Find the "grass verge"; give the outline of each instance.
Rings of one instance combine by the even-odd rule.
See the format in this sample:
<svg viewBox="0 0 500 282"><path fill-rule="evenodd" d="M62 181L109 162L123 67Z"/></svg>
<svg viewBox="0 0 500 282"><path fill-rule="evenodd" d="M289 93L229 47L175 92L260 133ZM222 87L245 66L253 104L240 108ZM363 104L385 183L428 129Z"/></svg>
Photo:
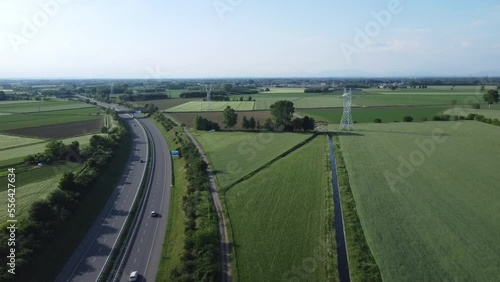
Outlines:
<svg viewBox="0 0 500 282"><path fill-rule="evenodd" d="M382 281L381 275L377 264L371 252L364 235L360 220L357 213L356 204L350 186L348 174L343 157L338 136L334 136L335 157L340 196L342 200L341 202L344 221L344 228L348 255L350 275L352 281Z"/></svg>
<svg viewBox="0 0 500 282"><path fill-rule="evenodd" d="M156 281L173 281L171 274L173 270L180 264L185 240L184 223L186 219L185 213L182 209L182 198L186 191L186 186L185 161L182 157L177 159L172 159L173 163L172 165L174 180L171 192L171 199L167 229L164 240L160 263L160 264L157 274ZM180 146L173 141L175 137L175 132L182 134L183 130L179 127L175 127L171 130L167 132L163 126L153 118L149 120L154 123L165 137L170 149Z"/></svg>

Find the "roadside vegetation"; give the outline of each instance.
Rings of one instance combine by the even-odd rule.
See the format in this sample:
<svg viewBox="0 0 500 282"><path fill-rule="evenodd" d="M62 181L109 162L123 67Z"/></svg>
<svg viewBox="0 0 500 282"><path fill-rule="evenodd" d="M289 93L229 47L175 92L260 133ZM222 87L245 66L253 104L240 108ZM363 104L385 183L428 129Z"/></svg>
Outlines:
<svg viewBox="0 0 500 282"><path fill-rule="evenodd" d="M180 261L176 267L171 270L168 281L220 281L221 273L218 225L216 212L209 190L209 183L206 171L208 164L204 162L195 146L190 142L189 138L183 138L182 135L177 134L176 140L181 146L180 150L181 156L184 160L184 167L187 184L185 191L182 196L182 211L185 217L184 226L184 241L182 253L180 257ZM173 123L160 114L156 116L156 120L162 124L167 131L173 130ZM169 233L165 236L171 236L173 233Z"/></svg>

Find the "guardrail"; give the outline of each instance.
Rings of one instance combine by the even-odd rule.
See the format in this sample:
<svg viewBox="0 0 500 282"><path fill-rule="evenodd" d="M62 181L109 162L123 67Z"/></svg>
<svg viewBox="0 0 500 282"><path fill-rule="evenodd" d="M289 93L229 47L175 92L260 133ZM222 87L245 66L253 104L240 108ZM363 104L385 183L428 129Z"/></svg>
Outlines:
<svg viewBox="0 0 500 282"><path fill-rule="evenodd" d="M145 193L141 195L143 201L136 207L139 211L134 219L132 225L132 231L128 233L128 234L124 241L125 247L121 249L120 253L118 254L117 261L112 269L107 281L119 281L119 276L122 272L126 259L130 253L130 249L133 242L133 238L137 235L138 229L140 225L140 221L139 220L144 214L145 209L152 182L152 178L154 171L154 167L153 165L156 158L154 152L154 140L151 136L150 131L144 127L141 123L147 134L149 138L149 143L151 143L151 159L147 161L150 168L146 187L143 187L142 190Z"/></svg>
<svg viewBox="0 0 500 282"><path fill-rule="evenodd" d="M130 232L126 232L130 227L131 222L135 223L138 217L137 215L132 217L129 217L135 213L137 203L137 199L141 197L142 188L137 193L138 197L134 201L133 207L130 212L128 219L127 217L124 227L120 232L118 236L117 242L113 247L111 254L107 259L102 270L98 276L97 281L109 281L109 277L113 277L114 271L116 267L116 262L112 259L115 255L119 259L122 255L124 248L120 248L120 250L117 255L117 251L116 246L119 246L124 243L129 239ZM148 156L147 155L149 161L150 149L150 145L148 141L148 150L147 148ZM144 175L147 173L143 173L141 181L141 187L143 186L144 180ZM142 128L147 136L147 131L143 128ZM108 268L112 267L109 273L108 272ZM125 233L128 236L124 237ZM146 167L146 171L149 169Z"/></svg>

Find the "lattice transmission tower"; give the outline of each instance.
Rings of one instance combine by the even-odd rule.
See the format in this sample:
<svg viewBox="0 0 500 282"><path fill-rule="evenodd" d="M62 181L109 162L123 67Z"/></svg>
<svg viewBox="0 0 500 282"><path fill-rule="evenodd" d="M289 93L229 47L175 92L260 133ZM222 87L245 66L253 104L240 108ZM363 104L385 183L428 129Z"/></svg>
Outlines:
<svg viewBox="0 0 500 282"><path fill-rule="evenodd" d="M341 121L339 130L346 130L350 131L353 130L353 126L351 110L352 102L352 93L351 88L348 93L346 89L344 89L344 94L342 95L343 101L343 113Z"/></svg>

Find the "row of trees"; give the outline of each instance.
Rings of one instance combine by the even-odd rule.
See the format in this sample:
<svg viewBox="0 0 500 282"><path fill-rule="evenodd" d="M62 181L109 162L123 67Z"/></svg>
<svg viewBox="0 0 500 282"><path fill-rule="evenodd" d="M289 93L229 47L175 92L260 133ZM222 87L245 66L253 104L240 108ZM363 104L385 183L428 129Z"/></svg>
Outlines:
<svg viewBox="0 0 500 282"><path fill-rule="evenodd" d="M41 199L33 203L28 212L28 217L19 224L20 229L16 241L16 273L29 275L28 262L33 261L43 247L52 242L55 235L64 232L65 225L78 210L80 202L96 182L105 169L116 152L121 141L126 134L126 130L119 121L119 126L113 128L107 137L96 135L91 137L89 145L81 150L76 142L66 145L59 141L53 141L48 143L44 154L48 157L55 159L62 159L85 162L85 167L80 173L76 174L69 172L64 173L58 184L57 188L45 199ZM7 243L8 235L3 225L0 231L0 256L5 257L8 253L8 247ZM13 279L12 275L8 274L4 265L0 265L0 281L9 281Z"/></svg>
<svg viewBox="0 0 500 282"><path fill-rule="evenodd" d="M194 128L198 130L203 130L207 131L208 130L216 130L216 131L220 130L220 127L218 123L216 122L211 121L206 118L200 116L196 116L194 122Z"/></svg>
<svg viewBox="0 0 500 282"><path fill-rule="evenodd" d="M220 280L219 240L217 217L209 189L209 181L206 170L208 166L201 157L196 147L187 139L182 139L183 144L180 151L183 158L185 158L185 167L188 183L186 191L182 199L182 208L186 216L184 224L185 237L182 256L180 265L171 271L171 277L173 281L216 281Z"/></svg>

